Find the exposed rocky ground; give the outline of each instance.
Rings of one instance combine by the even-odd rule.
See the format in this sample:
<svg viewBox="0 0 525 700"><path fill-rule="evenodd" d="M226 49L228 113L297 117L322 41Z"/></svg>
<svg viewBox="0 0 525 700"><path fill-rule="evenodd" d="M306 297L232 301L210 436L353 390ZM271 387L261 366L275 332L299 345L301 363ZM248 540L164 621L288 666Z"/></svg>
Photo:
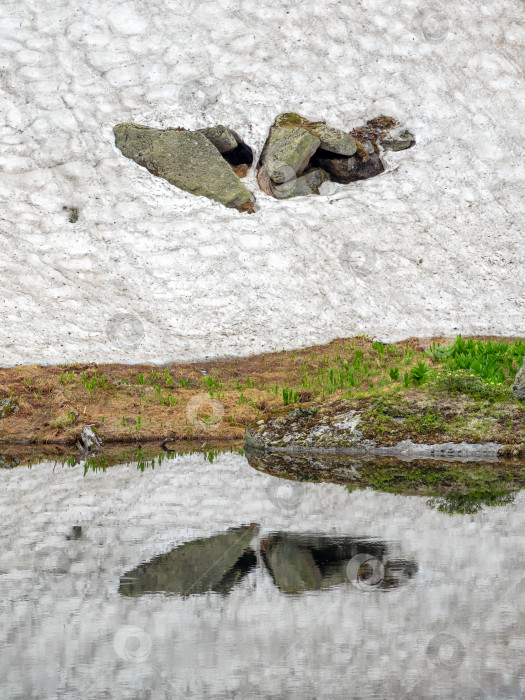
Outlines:
<svg viewBox="0 0 525 700"><path fill-rule="evenodd" d="M330 181L346 184L378 175L385 170L380 155L382 149L397 151L411 147L415 142L414 136L407 130L395 129L398 125L394 118L383 116L371 120L350 132L328 126L323 122L314 122L294 113L280 114L271 129L258 164L258 183L265 193L279 199L318 194L322 183ZM253 161L253 150L244 143L236 132L222 125L190 131L180 127L162 130L130 123L114 126L115 143L123 155L179 188L198 196L205 196L230 208L235 208L242 212L253 212L255 198L239 179L246 176Z"/></svg>
<svg viewBox="0 0 525 700"><path fill-rule="evenodd" d="M503 402L496 405L470 400L465 397L412 390L377 399L340 400L284 410L275 415L264 416L250 425L245 434L245 447L270 451L361 454L437 458L457 458L475 460L504 456L525 457L525 410L516 402Z"/></svg>

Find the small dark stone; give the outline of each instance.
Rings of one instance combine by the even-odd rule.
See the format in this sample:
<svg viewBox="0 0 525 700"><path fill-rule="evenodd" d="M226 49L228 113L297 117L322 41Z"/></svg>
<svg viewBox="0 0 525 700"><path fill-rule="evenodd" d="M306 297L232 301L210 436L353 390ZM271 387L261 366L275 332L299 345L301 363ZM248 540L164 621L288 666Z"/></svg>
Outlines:
<svg viewBox="0 0 525 700"><path fill-rule="evenodd" d="M78 525L74 525L71 530L71 534L66 536L67 541L68 540L77 540L82 538L82 526Z"/></svg>
<svg viewBox="0 0 525 700"><path fill-rule="evenodd" d="M405 150L412 147L416 143L414 135L408 130L403 130L403 131L389 135L381 141L384 150L397 151Z"/></svg>

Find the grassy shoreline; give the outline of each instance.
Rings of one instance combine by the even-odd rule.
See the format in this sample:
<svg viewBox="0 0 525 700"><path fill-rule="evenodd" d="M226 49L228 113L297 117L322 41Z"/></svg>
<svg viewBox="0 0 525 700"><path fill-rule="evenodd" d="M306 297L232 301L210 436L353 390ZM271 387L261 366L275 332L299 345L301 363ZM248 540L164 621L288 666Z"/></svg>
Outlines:
<svg viewBox="0 0 525 700"><path fill-rule="evenodd" d="M299 407L326 400L349 399L357 402L382 398L390 404L415 394L432 402L432 391L441 385L440 396L466 397L472 410L482 405L501 407L512 404L514 412L522 410L511 394L512 379L525 353L525 339L481 336L473 341L481 348L479 372L454 368L458 340L439 338L426 339L414 338L385 346L365 336L336 340L326 345L262 354L246 358L193 363L171 363L161 367L156 365L84 364L0 368L0 401L11 398L20 407L17 412L0 419L0 451L11 445L45 445L74 446L84 425L92 425L106 445L135 445L161 442L165 438L186 441L218 442L242 440L246 427L261 417L291 406ZM494 367L484 357L486 347L499 348Z"/></svg>

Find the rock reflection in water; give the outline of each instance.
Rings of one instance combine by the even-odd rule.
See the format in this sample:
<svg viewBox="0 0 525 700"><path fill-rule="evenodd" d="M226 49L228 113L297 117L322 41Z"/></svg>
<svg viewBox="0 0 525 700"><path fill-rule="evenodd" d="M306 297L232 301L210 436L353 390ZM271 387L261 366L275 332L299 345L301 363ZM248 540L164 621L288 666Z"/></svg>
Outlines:
<svg viewBox="0 0 525 700"><path fill-rule="evenodd" d="M318 590L352 582L358 583L370 588L383 589L395 588L408 582L417 571L417 562L408 560L388 559L388 548L385 542L362 540L355 538L341 538L312 534L277 533L261 541L261 552L265 563L279 589L286 593L299 593L311 590ZM354 566L349 562L356 562Z"/></svg>
<svg viewBox="0 0 525 700"><path fill-rule="evenodd" d="M250 465L257 470L279 478L285 477L295 481L316 482L324 481L346 485L349 490L368 488L389 493L429 497L426 504L443 512L452 513L473 514L487 506L505 506L512 502L519 490L525 488L525 463L523 459L500 459L491 462L453 461L442 459L403 459L392 457L362 456L334 454L286 453L247 450L245 454Z"/></svg>
<svg viewBox="0 0 525 700"><path fill-rule="evenodd" d="M209 591L226 594L256 565L256 557L250 546L255 527L251 525L247 527L234 528L217 535L192 541L137 567L123 576L120 582L119 593L128 596L136 596L147 593L162 592L183 595L199 594Z"/></svg>
<svg viewBox="0 0 525 700"><path fill-rule="evenodd" d="M387 543L350 537L336 537L319 534L302 534L279 532L268 535L260 542L260 555L275 584L282 592L295 594L352 583L363 587L383 590L395 588L406 583L417 571L416 561L389 558ZM121 578L119 591L123 596L134 596L157 592L185 595L213 592L226 595L257 565L257 555L250 545L256 531L255 525L232 529L220 534L189 542L130 571Z"/></svg>

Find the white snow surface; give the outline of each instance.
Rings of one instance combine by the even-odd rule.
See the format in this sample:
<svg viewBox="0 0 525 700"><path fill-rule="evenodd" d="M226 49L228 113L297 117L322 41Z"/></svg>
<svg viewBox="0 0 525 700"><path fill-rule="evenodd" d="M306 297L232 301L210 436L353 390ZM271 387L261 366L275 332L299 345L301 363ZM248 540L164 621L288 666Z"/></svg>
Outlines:
<svg viewBox="0 0 525 700"><path fill-rule="evenodd" d="M201 359L304 346L363 332L387 341L438 334L524 334L523 133L525 30L523 0L501 0L496 3L444 0L425 9L414 0L323 1L189 0L6 0L0 4L0 365L85 361L158 362ZM384 154L388 170L377 178L347 186L333 186L327 195L278 202L257 190L253 169L246 181L257 197L259 211L250 216L182 192L122 156L114 144L112 126L125 120L153 126L197 128L222 123L235 129L259 154L275 115L290 110L346 130L382 113L394 116L415 133L418 145L406 152ZM135 323L107 333L108 321L128 313ZM66 206L79 209L79 221L71 224Z"/></svg>
<svg viewBox="0 0 525 700"><path fill-rule="evenodd" d="M352 492L336 484L297 484L256 472L240 455L224 454L210 465L199 455L181 457L141 474L134 465L121 465L96 473L48 464L0 471L0 503L3 545L0 554L0 673L3 697L19 700L34 698L79 700L158 698L254 698L341 699L416 698L420 700L487 697L513 700L525 694L525 663L524 492L506 507L488 508L472 516L443 514L428 506L425 498L396 496L367 490ZM274 531L371 538L387 543L391 557L417 561L418 571L407 585L385 592L343 586L297 595L282 594L261 564L226 596L210 594L187 596L153 594L130 598L118 594L119 578L139 564L192 540L252 522L260 525L260 538ZM442 665L427 650L440 633L453 638L438 649ZM297 490L285 500L296 508L279 508L280 488ZM66 539L74 525L83 527L81 539ZM123 646L131 626L137 648ZM64 562L64 570L47 564Z"/></svg>

